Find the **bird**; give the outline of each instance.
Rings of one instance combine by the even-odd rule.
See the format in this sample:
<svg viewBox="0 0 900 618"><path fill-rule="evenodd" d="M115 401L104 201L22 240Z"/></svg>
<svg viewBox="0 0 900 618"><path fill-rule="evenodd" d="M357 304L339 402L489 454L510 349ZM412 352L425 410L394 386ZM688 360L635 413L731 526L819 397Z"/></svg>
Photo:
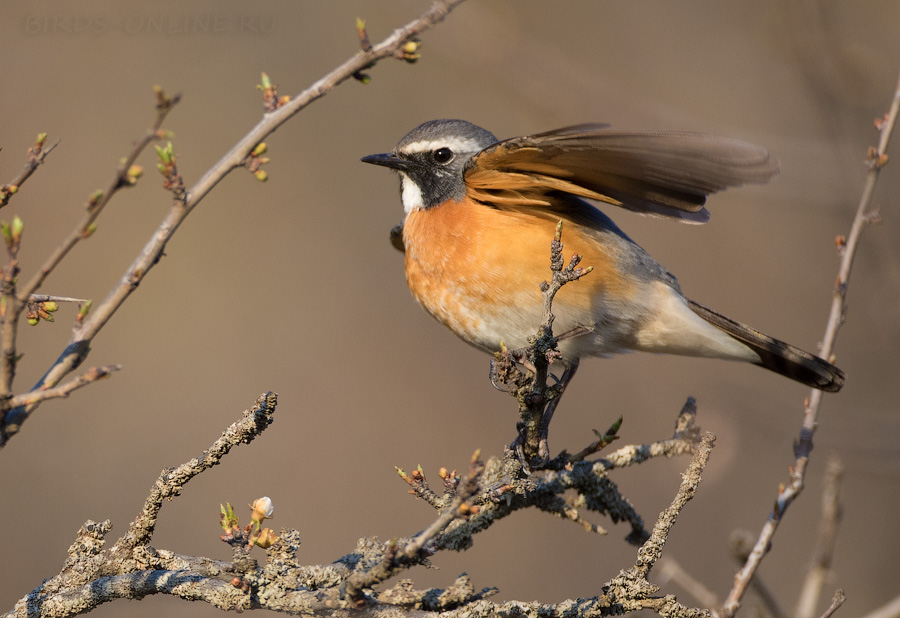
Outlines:
<svg viewBox="0 0 900 618"><path fill-rule="evenodd" d="M684 296L677 279L620 229L595 203L690 224L704 224L711 216L705 205L708 196L725 188L768 181L779 172L780 163L763 148L740 140L690 132L614 130L607 124L588 123L500 141L487 130L461 119L441 119L425 122L406 134L390 152L362 157L361 161L398 172L404 219L391 232L391 243L405 253L405 276L411 293L425 310L470 345L493 354L503 344L511 348L526 346L540 324L542 304L540 284L549 275L549 247L559 223L563 221L566 246L593 268L586 276L560 289L552 303L564 380L569 380L583 357L605 357L632 351L714 358L751 363L821 391L836 392L844 385L845 373L828 361L722 315Z"/></svg>

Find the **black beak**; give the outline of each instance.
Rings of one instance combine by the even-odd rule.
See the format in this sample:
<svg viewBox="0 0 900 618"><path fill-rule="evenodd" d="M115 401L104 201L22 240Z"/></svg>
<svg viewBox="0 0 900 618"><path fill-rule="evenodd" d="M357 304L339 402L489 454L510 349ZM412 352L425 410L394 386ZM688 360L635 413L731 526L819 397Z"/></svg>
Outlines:
<svg viewBox="0 0 900 618"><path fill-rule="evenodd" d="M386 167L397 170L408 170L413 164L409 161L404 159L393 153L383 153L381 154L375 154L363 157L361 160L363 162Z"/></svg>

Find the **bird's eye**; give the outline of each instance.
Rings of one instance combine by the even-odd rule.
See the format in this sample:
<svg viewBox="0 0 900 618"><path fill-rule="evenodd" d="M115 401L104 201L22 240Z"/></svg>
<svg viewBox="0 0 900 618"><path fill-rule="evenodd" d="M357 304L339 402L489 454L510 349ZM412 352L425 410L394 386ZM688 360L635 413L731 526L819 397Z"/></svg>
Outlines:
<svg viewBox="0 0 900 618"><path fill-rule="evenodd" d="M450 161L453 157L453 152L448 148L444 147L438 149L433 152L433 157L436 162L440 164L444 164Z"/></svg>

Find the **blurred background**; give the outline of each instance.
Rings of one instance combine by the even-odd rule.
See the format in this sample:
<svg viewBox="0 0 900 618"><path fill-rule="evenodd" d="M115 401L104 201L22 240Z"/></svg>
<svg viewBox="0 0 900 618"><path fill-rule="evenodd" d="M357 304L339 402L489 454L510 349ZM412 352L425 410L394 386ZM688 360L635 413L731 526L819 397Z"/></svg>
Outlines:
<svg viewBox="0 0 900 618"><path fill-rule="evenodd" d="M387 60L370 71L372 83L346 82L270 136L267 184L241 169L231 174L192 213L167 248L166 256L96 339L85 367L121 362L125 370L62 401L46 402L2 452L0 519L10 532L0 549L0 609L5 610L60 568L77 530L86 519L113 520L115 540L137 513L160 470L198 455L265 390L277 391L280 400L273 429L188 485L183 496L164 506L153 545L178 552L227 559L231 551L219 540L218 505L228 500L240 508L264 494L276 502L274 526L300 530L304 564L328 563L353 550L359 536L396 537L415 533L433 521L432 509L407 494L393 467L463 468L474 449L497 455L514 436L515 402L489 385L487 356L463 344L416 305L405 285L401 256L388 243L388 231L403 216L395 177L358 159L391 148L412 126L437 117L464 117L503 138L597 120L622 128L692 130L733 136L764 145L781 160L783 171L773 183L730 191L711 199L712 222L690 227L606 209L622 228L676 275L690 298L813 352L824 329L838 262L833 238L848 231L864 181L866 148L878 142L873 120L887 111L900 71L900 3L893 1L629 1L509 2L470 0L425 37L417 65ZM268 72L283 94L296 94L359 49L353 20L363 17L375 42L425 11L428 2L165 1L4 2L0 64L0 183L15 177L39 131L62 143L1 216L24 218L23 277L29 277L80 217L89 194L109 183L119 159L153 119L153 84L184 97L167 121L187 186L197 181L261 116L260 71ZM874 201L884 207L884 223L866 229L849 289L849 312L838 342L838 363L849 375L843 393L825 398L807 490L789 511L760 574L791 613L817 539L823 473L830 454L844 461L843 516L827 598L839 586L849 598L840 616L859 616L898 594L900 477L900 315L899 168L886 167ZM699 494L684 510L666 552L723 598L736 568L727 546L733 529L759 531L788 472L807 389L763 370L720 362L636 354L584 363L553 423L552 448L580 449L623 414L622 444L666 438L687 395L698 398L700 425L719 437ZM522 512L477 537L470 552L435 557L436 570L411 572L417 586L444 586L465 570L478 586L499 586L501 599L554 601L596 595L601 584L634 562L635 549L623 542L628 528L594 516L611 533L604 538L539 512ZM103 299L171 207L150 149L139 162L147 172L137 187L122 191L99 220L97 235L79 246L48 281L41 292ZM650 462L612 477L650 525L673 497L687 459ZM63 306L55 323L21 330L18 393L27 390L63 350L75 309ZM100 607L95 616L219 615L207 606L160 597Z"/></svg>

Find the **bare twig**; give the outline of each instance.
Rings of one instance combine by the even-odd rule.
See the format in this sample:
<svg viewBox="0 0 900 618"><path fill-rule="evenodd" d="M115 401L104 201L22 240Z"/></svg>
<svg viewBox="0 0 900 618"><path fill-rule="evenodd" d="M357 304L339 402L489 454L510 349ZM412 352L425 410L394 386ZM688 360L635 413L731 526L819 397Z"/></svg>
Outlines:
<svg viewBox="0 0 900 618"><path fill-rule="evenodd" d="M193 208L231 171L242 166L247 156L263 139L312 102L320 98L361 70L385 58L394 57L405 59L404 46L422 32L442 21L462 0L436 0L423 15L397 30L371 50L359 52L275 111L269 113L193 186L182 201L176 200L171 210L137 257L108 295L75 329L67 347L34 388L54 387L82 362L88 353L91 341L158 262L169 240ZM90 209L87 216L47 261L44 266L20 292L20 298L24 299L39 287L49 273L87 231L112 191L108 189ZM18 431L40 402L8 410L0 427L0 448ZM111 188L119 185L122 177L118 172ZM133 161L130 154L126 161L129 166Z"/></svg>
<svg viewBox="0 0 900 618"><path fill-rule="evenodd" d="M13 195L17 193L21 186L36 170L44 161L49 154L58 146L59 142L58 140L46 148L44 146L46 138L46 134L42 132L38 137L34 146L29 148L26 163L21 172L12 180L8 183L0 187L0 208L6 206Z"/></svg>
<svg viewBox="0 0 900 618"><path fill-rule="evenodd" d="M111 373L121 370L121 365L109 365L108 366L92 368L80 376L56 387L31 391L11 398L9 402L12 407L20 406L50 399L68 397L70 393L87 385L108 377Z"/></svg>
<svg viewBox="0 0 900 618"><path fill-rule="evenodd" d="M41 286L46 279L71 250L82 240L90 236L90 229L117 191L128 185L127 178L129 170L146 147L161 137L160 132L162 124L170 111L179 100L178 96L157 103L155 119L141 138L135 141L127 155L123 158L113 177L105 190L92 196L87 203L87 212L69 234L47 259L43 265L19 292L19 301L23 302Z"/></svg>
<svg viewBox="0 0 900 618"><path fill-rule="evenodd" d="M790 482L778 492L773 510L761 531L755 545L746 562L736 575L733 587L721 608L716 610L716 618L731 618L740 607L742 598L761 561L766 554L783 515L802 490L805 482L807 466L813 446L813 436L818 424L818 415L823 392L813 389L805 404L804 417L799 437L794 446L795 460L790 473ZM900 109L900 80L898 80L892 103L883 121L879 121L880 138L878 147L871 149L867 158L868 170L865 184L850 231L843 245L841 261L835 286L831 308L820 352L823 358L832 359L837 333L844 321L846 298L851 270L862 231L872 220L872 198L880 170L887 162L887 149Z"/></svg>
<svg viewBox="0 0 900 618"><path fill-rule="evenodd" d="M73 297L52 295L40 294L32 294L27 299L28 302L75 302L82 303L87 301L89 299L85 299Z"/></svg>
<svg viewBox="0 0 900 618"><path fill-rule="evenodd" d="M829 606L825 611L819 618L830 618L835 611L843 604L846 599L843 590L838 589L834 594L831 602Z"/></svg>
<svg viewBox="0 0 900 618"><path fill-rule="evenodd" d="M800 596L795 614L795 618L814 618L824 584L831 571L831 563L836 543L837 533L841 518L841 509L839 497L843 466L836 457L831 457L826 469L822 499L822 515L816 552L807 574Z"/></svg>
<svg viewBox="0 0 900 618"><path fill-rule="evenodd" d="M750 582L750 588L756 595L764 608L772 618L788 618L787 614L782 608L770 586L758 573ZM756 537L748 530L734 530L730 536L729 541L731 553L738 565L743 565L754 548Z"/></svg>
<svg viewBox="0 0 900 618"><path fill-rule="evenodd" d="M21 290L16 290L16 279L12 280L3 291L3 307L0 334L2 349L0 356L0 394L7 399L3 403L0 430L0 448L10 436L17 432L27 415L20 412L32 410L46 398L32 399L24 406L17 406L10 401L17 359L16 338L21 312L29 305L32 294L37 290L55 268L77 243L90 235L89 231L102 210L119 189L130 184L127 180L129 172L138 156L148 144L158 138L158 132L168 112L177 101L177 98L158 101L156 119L144 136L133 145L131 151L123 160L106 191L94 195L88 202L87 212L80 222L55 250L33 277ZM60 375L54 382L41 381L31 390L36 391L56 386L65 375L76 368L76 363L66 373ZM7 276L19 272L15 256L11 254L11 261L5 272ZM88 349L85 344L83 353L78 355L79 363ZM17 250L18 244L17 240L14 245Z"/></svg>
<svg viewBox="0 0 900 618"><path fill-rule="evenodd" d="M889 602L866 615L862 618L896 618L900 617L900 595L898 595Z"/></svg>
<svg viewBox="0 0 900 618"><path fill-rule="evenodd" d="M658 576L661 583L674 582L691 595L703 607L710 608L715 606L719 603L717 595L687 571L673 558L664 556L658 562Z"/></svg>
<svg viewBox="0 0 900 618"><path fill-rule="evenodd" d="M598 439L577 453L569 457L569 462L575 462L580 461L593 454L598 452L619 438L618 433L624 418L620 416L603 434L595 430L595 434Z"/></svg>

